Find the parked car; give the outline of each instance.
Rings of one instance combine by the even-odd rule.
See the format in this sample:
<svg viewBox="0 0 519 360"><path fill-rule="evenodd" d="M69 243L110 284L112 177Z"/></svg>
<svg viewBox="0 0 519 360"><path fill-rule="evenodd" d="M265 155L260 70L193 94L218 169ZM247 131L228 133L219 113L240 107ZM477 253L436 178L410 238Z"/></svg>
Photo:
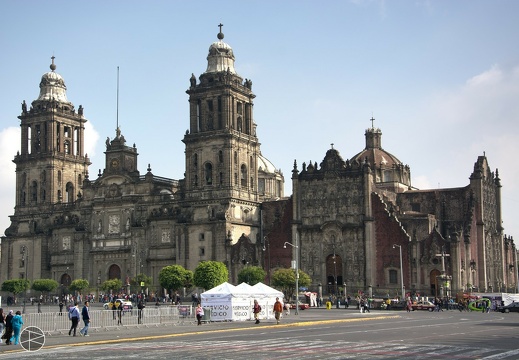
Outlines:
<svg viewBox="0 0 519 360"><path fill-rule="evenodd" d="M519 302L515 302L515 301L505 306L501 306L497 307L497 311L499 311L503 313L515 312L519 312Z"/></svg>
<svg viewBox="0 0 519 360"><path fill-rule="evenodd" d="M122 304L122 307L123 311L128 311L133 309L133 305L132 302L124 299L117 299L113 302L116 303ZM109 304L110 303L105 303L104 305L103 303L103 308L106 310L110 309Z"/></svg>
<svg viewBox="0 0 519 360"><path fill-rule="evenodd" d="M432 303L429 301L419 301L415 303L413 303L412 308L413 312L415 310L427 310L431 312L434 311L434 310L436 306Z"/></svg>
<svg viewBox="0 0 519 360"><path fill-rule="evenodd" d="M309 309L309 304L305 303L299 302L299 309L302 310ZM296 309L296 305L295 303L291 303L290 306L291 309Z"/></svg>

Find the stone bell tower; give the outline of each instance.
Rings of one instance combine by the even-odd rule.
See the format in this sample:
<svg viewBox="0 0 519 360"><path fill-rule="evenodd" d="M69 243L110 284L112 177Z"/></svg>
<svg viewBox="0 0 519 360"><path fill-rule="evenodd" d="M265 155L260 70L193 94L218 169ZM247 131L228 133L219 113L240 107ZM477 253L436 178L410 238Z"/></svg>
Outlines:
<svg viewBox="0 0 519 360"><path fill-rule="evenodd" d="M90 162L84 152L84 126L87 120L83 116L83 109L81 104L76 112L73 104L67 100L65 83L61 75L55 72L54 55L50 67L51 71L44 74L41 79L39 96L28 109L24 100L22 104L22 112L19 118L21 122L21 150L13 160L16 165L16 212L25 213L35 211L43 205L48 205L58 203L71 203L76 200L83 181L87 173Z"/></svg>

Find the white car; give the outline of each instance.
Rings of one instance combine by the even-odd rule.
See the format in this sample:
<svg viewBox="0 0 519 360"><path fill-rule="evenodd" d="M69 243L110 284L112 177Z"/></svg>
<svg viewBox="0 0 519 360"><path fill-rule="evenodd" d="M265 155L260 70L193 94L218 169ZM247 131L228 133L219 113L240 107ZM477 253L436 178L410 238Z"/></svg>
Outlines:
<svg viewBox="0 0 519 360"><path fill-rule="evenodd" d="M122 309L126 311L128 310L132 310L133 309L133 305L132 302L124 299L117 299L113 302L116 303L122 304ZM110 310L109 303L105 303L104 302L103 307L106 310Z"/></svg>

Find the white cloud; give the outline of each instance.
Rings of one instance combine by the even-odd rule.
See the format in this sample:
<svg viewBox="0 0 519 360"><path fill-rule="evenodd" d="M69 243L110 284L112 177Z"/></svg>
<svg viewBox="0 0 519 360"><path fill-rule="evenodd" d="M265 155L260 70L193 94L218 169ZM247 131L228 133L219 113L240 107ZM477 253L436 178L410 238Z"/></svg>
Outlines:
<svg viewBox="0 0 519 360"><path fill-rule="evenodd" d="M93 158L96 154L96 147L100 136L96 129L94 127L91 121L85 123L85 155L89 155L89 158Z"/></svg>
<svg viewBox="0 0 519 360"><path fill-rule="evenodd" d="M467 186L477 157L485 153L492 171L499 169L502 187L502 211L505 229L507 234L519 236L519 227L514 218L516 203L513 199L519 192L519 184L516 180L519 176L519 170L514 161L519 148L519 122L517 118L519 111L519 68L504 69L498 65L493 65L487 70L470 78L462 85L454 89L449 89L433 96L429 102L419 110L423 115L423 122L427 125L417 141L427 154L427 158L420 163L418 158L409 163L420 165L414 169L413 185L420 188L419 184L434 184L441 183L440 187Z"/></svg>

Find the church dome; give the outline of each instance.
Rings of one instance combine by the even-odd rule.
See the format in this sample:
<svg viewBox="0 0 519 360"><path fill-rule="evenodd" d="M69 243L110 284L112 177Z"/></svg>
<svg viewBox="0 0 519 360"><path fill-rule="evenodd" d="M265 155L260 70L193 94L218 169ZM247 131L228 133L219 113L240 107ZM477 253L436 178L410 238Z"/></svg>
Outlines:
<svg viewBox="0 0 519 360"><path fill-rule="evenodd" d="M260 154L258 157L258 171L262 171L266 173L270 173L273 174L278 172L278 171L275 167L272 162L271 162L266 158L262 155Z"/></svg>
<svg viewBox="0 0 519 360"><path fill-rule="evenodd" d="M402 165L402 163L397 157L386 151L381 147L381 137L382 133L380 129L376 128L371 128L366 130L365 137L366 135L366 146L364 150L354 156L350 161L357 161L362 164L366 161L372 166L376 165L377 167L390 168L394 166Z"/></svg>
<svg viewBox="0 0 519 360"><path fill-rule="evenodd" d="M66 94L66 86L64 80L61 75L55 72L56 66L54 63L54 55L52 58L52 64L50 65L51 71L44 74L41 79L40 85L40 92L39 96L36 101L57 101L63 103L69 103Z"/></svg>
<svg viewBox="0 0 519 360"><path fill-rule="evenodd" d="M227 71L232 74L236 74L234 63L235 59L232 48L227 44L223 40L224 36L221 30L218 36L219 41L213 42L209 48L209 54L207 58L208 62L206 73L222 72Z"/></svg>
<svg viewBox="0 0 519 360"><path fill-rule="evenodd" d="M381 143L382 131L378 128L371 127L365 131L366 145L365 149L352 158L350 162L357 162L361 164L367 163L373 171L375 182L379 188L384 188L396 192L402 192L411 188L411 175L409 166L402 163L397 157L386 151L382 148Z"/></svg>

